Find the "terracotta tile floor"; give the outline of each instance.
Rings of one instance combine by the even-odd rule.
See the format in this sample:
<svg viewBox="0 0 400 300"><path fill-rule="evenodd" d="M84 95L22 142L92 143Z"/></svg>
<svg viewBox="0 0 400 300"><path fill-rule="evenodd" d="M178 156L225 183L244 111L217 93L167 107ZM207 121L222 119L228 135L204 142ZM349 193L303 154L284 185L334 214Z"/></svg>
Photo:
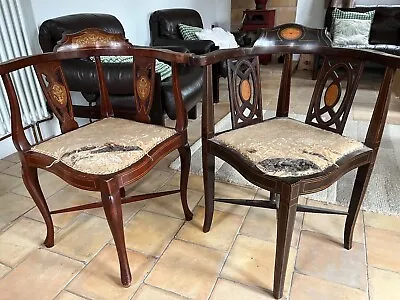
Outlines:
<svg viewBox="0 0 400 300"><path fill-rule="evenodd" d="M56 245L51 250L41 246L46 232L41 217L23 186L19 173L18 157L13 155L0 161L0 299L194 299L271 299L275 242L275 215L273 211L222 204L217 204L212 231L206 235L201 232L204 209L202 179L198 176L190 176L189 203L195 215L192 222L184 222L179 197L175 195L124 206L124 218L128 252L133 278L131 288L125 289L119 283L119 269L115 248L102 210L73 213L57 216L54 220L56 227ZM342 247L343 217L298 214L290 256L284 299L318 299L384 300L396 299L400 278L400 218L364 212L360 214L355 233L353 250L347 251ZM80 191L68 186L51 174L42 173L40 177L50 208L55 209L97 200L98 194ZM128 188L128 193L142 193L176 187L179 183L179 174L167 166L177 157L176 153L167 157L144 179ZM309 79L310 73L298 71L293 79L293 108L296 113L305 113L314 82ZM264 108L274 109L279 81L278 66L269 66L262 69L264 81ZM371 83L371 90L366 82L360 97L356 98L351 118L368 119L377 87ZM217 182L215 191L219 196L244 198L265 197L265 192ZM230 108L227 102L226 81L221 81L221 103L216 106L216 121L225 116ZM200 120L190 121L189 130L191 143L200 137ZM400 124L400 118L395 110L399 103L392 103L389 122ZM302 197L303 202L310 201Z"/></svg>

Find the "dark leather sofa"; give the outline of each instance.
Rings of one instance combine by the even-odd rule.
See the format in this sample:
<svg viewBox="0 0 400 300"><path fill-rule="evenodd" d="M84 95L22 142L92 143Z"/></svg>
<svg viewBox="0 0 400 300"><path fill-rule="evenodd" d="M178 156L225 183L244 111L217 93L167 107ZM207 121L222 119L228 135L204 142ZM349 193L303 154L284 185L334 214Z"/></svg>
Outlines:
<svg viewBox="0 0 400 300"><path fill-rule="evenodd" d="M375 15L372 24L370 33L369 44L371 45L363 46L365 45L353 46L356 48L376 50L396 55L400 55L400 5L392 6L363 6L352 8L342 8L341 10L347 11L362 12L362 13L375 10ZM330 30L332 23L332 16L333 8L329 8L326 13L325 20L325 26Z"/></svg>
<svg viewBox="0 0 400 300"><path fill-rule="evenodd" d="M116 17L106 14L74 14L47 20L40 25L39 32L39 42L43 52L51 52L64 33L73 33L88 28L97 28L108 32L125 34L123 26ZM100 114L99 104L100 99L95 64L88 60L71 60L63 63L63 68L70 90L80 92L88 102L88 106L80 105L74 105L74 112L77 117L95 118ZM115 115L122 118L130 118L135 108L135 102L133 98L133 75L131 63L123 64L104 64L104 70L109 92ZM180 71L180 82L182 90L183 99L190 118L197 118L196 104L201 100L202 90L202 69L185 66L181 66ZM151 114L152 124L163 124L165 112L169 118L174 120L176 116L172 81L171 77L162 81L157 75L155 86L155 92ZM165 44L163 48L167 48L175 51L188 52L189 50L182 46L173 46Z"/></svg>
<svg viewBox="0 0 400 300"><path fill-rule="evenodd" d="M340 8L341 10L348 11L361 12L363 13L368 11L375 10L375 14L371 28L369 41L369 45L360 45L348 46L352 48L375 50L396 55L400 55L400 5L377 5L375 6L360 6L353 8ZM324 26L329 30L331 29L333 20L332 15L334 8L328 8L326 12ZM317 74L318 62L314 66L313 79L315 79Z"/></svg>
<svg viewBox="0 0 400 300"><path fill-rule="evenodd" d="M155 46L174 45L186 47L191 52L197 54L204 54L219 49L211 40L184 40L182 37L178 27L178 24L182 23L188 25L204 28L202 19L200 15L196 10L180 8L176 8L172 9L165 9L156 11L152 13L149 20L151 39L151 45ZM213 92L214 102L219 102L219 81L220 77L226 77L227 73L227 67L225 63L213 65ZM246 39L246 32L234 32L236 40L240 46L245 46L250 43L250 40Z"/></svg>

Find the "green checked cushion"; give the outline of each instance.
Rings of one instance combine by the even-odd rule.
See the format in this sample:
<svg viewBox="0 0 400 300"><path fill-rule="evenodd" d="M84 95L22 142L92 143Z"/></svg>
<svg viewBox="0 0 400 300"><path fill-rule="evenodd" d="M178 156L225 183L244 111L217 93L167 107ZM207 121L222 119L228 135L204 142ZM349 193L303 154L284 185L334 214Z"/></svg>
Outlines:
<svg viewBox="0 0 400 300"><path fill-rule="evenodd" d="M156 60L155 67L155 72L159 74L160 74L161 80L162 81L172 76L172 67L169 65L163 62ZM115 64L122 63L133 63L133 57L131 56L101 56L99 60L103 63L113 63L111 64L117 63ZM95 61L94 57L90 57L90 58L93 62Z"/></svg>
<svg viewBox="0 0 400 300"><path fill-rule="evenodd" d="M160 74L161 78L161 82L162 81L172 76L172 67L169 65L163 62L156 60L155 71L156 73Z"/></svg>
<svg viewBox="0 0 400 300"><path fill-rule="evenodd" d="M362 20L370 20L372 23L375 14L375 10L372 10L368 12L364 13L345 11L335 8L332 13L332 26L330 32L332 33L334 32L334 28L335 20L338 19L343 19Z"/></svg>
<svg viewBox="0 0 400 300"><path fill-rule="evenodd" d="M195 33L197 32L201 32L203 29L203 28L191 26L183 24L178 24L179 29L182 36L184 40L197 40L199 39Z"/></svg>

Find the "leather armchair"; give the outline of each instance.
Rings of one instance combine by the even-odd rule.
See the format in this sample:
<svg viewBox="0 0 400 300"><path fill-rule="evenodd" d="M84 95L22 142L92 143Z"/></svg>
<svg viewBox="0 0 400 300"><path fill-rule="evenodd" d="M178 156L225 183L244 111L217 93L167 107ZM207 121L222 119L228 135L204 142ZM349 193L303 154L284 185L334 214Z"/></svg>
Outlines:
<svg viewBox="0 0 400 300"><path fill-rule="evenodd" d="M123 26L116 17L106 14L74 14L47 20L42 23L39 29L39 42L43 52L51 52L62 37L63 33L74 33L89 28L98 28L107 32L125 34ZM75 117L96 118L100 115L100 101L96 65L88 59L67 60L63 64L63 68L70 90L80 92L88 102L88 106L80 105L73 105ZM132 118L135 108L132 64L128 63L121 64L104 64L104 71L115 116L122 118ZM190 118L197 118L196 104L201 100L202 86L202 69L198 67L180 67L180 81L184 103ZM163 80L157 75L155 92L151 114L151 119L153 124L164 124L164 113L173 120L176 118L175 105L172 90L172 79ZM183 52L190 52L187 48L180 45L164 45L160 48L167 48L174 51Z"/></svg>
<svg viewBox="0 0 400 300"><path fill-rule="evenodd" d="M151 40L151 46L168 45L180 45L186 47L191 52L197 54L204 54L218 49L214 42L207 40L184 40L181 35L178 26L181 23L192 26L204 28L201 16L196 10L179 8L177 9L169 9L159 10L152 13L149 20ZM219 78L227 76L227 68L226 63L221 63L213 66L213 96L214 102L219 102ZM239 45L244 46L245 42L245 32L234 33Z"/></svg>

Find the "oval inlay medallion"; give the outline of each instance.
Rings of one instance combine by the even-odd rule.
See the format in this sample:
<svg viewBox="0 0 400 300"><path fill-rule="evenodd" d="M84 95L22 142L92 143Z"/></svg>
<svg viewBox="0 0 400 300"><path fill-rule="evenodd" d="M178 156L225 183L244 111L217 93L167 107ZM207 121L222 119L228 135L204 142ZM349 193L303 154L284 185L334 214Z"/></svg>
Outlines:
<svg viewBox="0 0 400 300"><path fill-rule="evenodd" d="M150 93L150 87L151 89L150 81L148 78L142 75L136 82L137 90L138 95L141 100L145 100L149 97Z"/></svg>
<svg viewBox="0 0 400 300"><path fill-rule="evenodd" d="M329 107L333 107L336 104L339 99L340 88L339 87L336 83L331 83L331 84L327 89L325 93L324 100L325 104Z"/></svg>
<svg viewBox="0 0 400 300"><path fill-rule="evenodd" d="M249 80L246 79L241 82L239 88L240 90L240 94L243 100L248 101L250 100L251 96L251 86Z"/></svg>
<svg viewBox="0 0 400 300"><path fill-rule="evenodd" d="M51 88L52 93L54 100L56 100L59 104L64 106L67 102L67 92L65 88L62 84L56 83L54 83Z"/></svg>
<svg viewBox="0 0 400 300"><path fill-rule="evenodd" d="M289 27L280 31L280 35L283 39L288 40L296 40L300 38L303 34L303 32L300 28L296 27Z"/></svg>

